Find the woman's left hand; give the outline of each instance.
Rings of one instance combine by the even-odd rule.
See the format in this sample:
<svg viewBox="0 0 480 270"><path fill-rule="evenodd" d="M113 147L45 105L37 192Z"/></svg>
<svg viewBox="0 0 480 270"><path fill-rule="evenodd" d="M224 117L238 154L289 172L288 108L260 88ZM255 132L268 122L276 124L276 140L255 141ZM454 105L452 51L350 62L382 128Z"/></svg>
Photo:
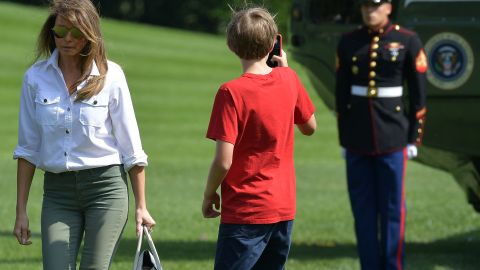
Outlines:
<svg viewBox="0 0 480 270"><path fill-rule="evenodd" d="M139 208L136 211L136 218L135 216L136 224L136 232L137 236L139 235L141 230L142 230L142 225L145 225L149 231L151 231L155 225L156 223L154 219L152 218L147 209L143 209Z"/></svg>

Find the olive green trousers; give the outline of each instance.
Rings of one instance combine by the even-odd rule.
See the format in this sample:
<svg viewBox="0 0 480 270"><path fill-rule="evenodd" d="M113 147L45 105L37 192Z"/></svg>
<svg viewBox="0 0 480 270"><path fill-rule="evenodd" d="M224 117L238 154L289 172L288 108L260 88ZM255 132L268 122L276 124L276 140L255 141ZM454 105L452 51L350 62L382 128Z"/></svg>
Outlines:
<svg viewBox="0 0 480 270"><path fill-rule="evenodd" d="M56 173L45 172L44 179L44 191L41 220L43 266L45 270L74 270L83 238L83 248L81 252L80 266L81 270L93 269L98 270L109 269L111 262L127 220L128 212L128 187L126 174L120 165L102 167L72 172Z"/></svg>

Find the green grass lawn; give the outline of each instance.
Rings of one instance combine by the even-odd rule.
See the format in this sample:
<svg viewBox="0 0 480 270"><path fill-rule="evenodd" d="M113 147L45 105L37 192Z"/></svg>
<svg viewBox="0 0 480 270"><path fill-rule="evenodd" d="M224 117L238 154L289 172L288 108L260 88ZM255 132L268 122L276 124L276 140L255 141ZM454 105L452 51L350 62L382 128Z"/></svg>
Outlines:
<svg viewBox="0 0 480 270"><path fill-rule="evenodd" d="M147 197L149 209L157 222L153 235L165 270L212 269L218 223L218 219L204 220L200 211L203 189L215 144L204 138L215 93L221 83L240 75L241 71L238 60L228 50L222 37L108 20L103 20L102 26L107 45L109 58L123 66L131 91L142 136L144 148L148 155L150 164L147 170ZM325 107L313 90L299 66L291 61L291 65L301 76L317 108L318 132L310 139L297 134L295 155L298 189L298 212L293 235L293 245L287 269L359 269L356 253L352 219L347 196L344 163L340 157L334 116ZM41 269L40 212L42 197L42 171L37 171L32 187L28 206L33 244L29 246L20 246L11 234L15 217L16 181L16 163L11 156L16 143L19 94L23 74L33 60L36 37L47 14L47 10L0 3L0 116L3 122L0 126L1 141L0 150L0 187L2 191L0 213L0 270ZM480 216L473 211L450 175L412 162L407 171L407 199L408 207L406 244L408 269L429 270L451 269L472 270L480 269ZM136 245L132 210L129 221L111 269L130 269Z"/></svg>

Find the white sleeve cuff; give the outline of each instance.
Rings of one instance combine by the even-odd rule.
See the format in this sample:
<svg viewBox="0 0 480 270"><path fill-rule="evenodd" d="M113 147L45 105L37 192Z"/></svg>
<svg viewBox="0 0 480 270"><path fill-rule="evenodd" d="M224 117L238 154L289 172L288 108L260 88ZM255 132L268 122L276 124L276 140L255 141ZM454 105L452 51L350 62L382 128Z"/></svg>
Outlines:
<svg viewBox="0 0 480 270"><path fill-rule="evenodd" d="M136 165L145 167L148 166L148 162L147 159L148 157L144 151L143 150L140 152L136 153L133 155L129 157L123 157L123 160L124 170L127 172L133 167Z"/></svg>
<svg viewBox="0 0 480 270"><path fill-rule="evenodd" d="M38 152L32 151L19 146L18 145L14 151L13 158L13 159L17 159L21 158L26 160L36 166L37 166Z"/></svg>

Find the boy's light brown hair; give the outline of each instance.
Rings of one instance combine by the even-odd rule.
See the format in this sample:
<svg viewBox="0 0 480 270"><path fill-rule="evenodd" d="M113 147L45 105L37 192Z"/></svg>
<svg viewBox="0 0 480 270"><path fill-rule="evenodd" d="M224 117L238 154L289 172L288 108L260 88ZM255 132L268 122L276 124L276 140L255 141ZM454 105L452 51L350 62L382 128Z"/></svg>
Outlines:
<svg viewBox="0 0 480 270"><path fill-rule="evenodd" d="M234 13L227 27L227 45L236 55L242 59L249 60L255 60L260 59L268 55L272 48L275 38L278 33L278 28L271 14L266 9L258 7L253 8L248 8Z"/></svg>

